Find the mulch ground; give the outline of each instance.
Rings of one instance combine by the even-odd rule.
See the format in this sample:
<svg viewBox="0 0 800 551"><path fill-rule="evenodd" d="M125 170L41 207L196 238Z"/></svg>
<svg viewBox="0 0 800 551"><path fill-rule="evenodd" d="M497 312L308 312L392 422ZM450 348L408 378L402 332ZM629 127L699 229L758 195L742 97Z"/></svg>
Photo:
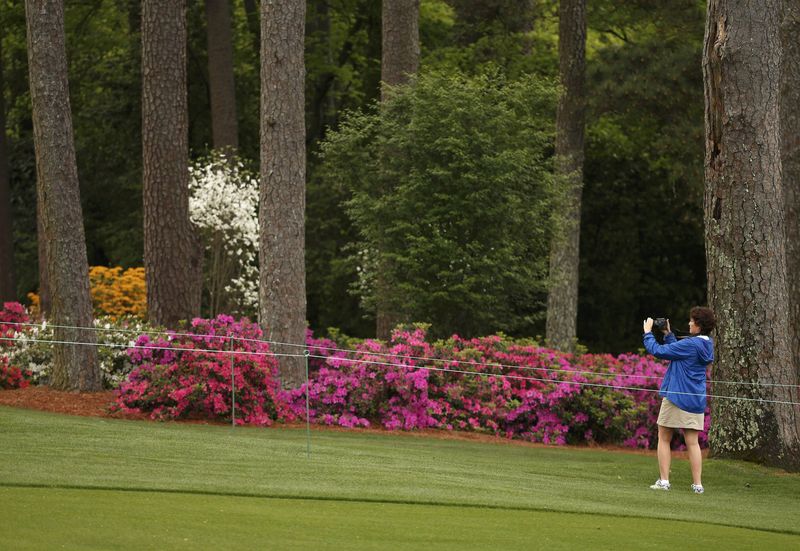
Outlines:
<svg viewBox="0 0 800 551"><path fill-rule="evenodd" d="M90 393L85 393L54 390L44 386L32 386L23 389L7 390L0 391L0 405L65 414L96 417L107 417L112 415L108 410L113 401L113 393L109 391ZM113 414L114 418L119 415Z"/></svg>
<svg viewBox="0 0 800 551"><path fill-rule="evenodd" d="M114 400L112 391L86 393L54 390L45 386L32 386L23 389L7 390L0 390L0 405L28 409L80 416L148 420L148 416L144 414L125 414L110 411L110 407ZM560 447L508 439L485 434L454 431L434 430L412 431L389 431L373 428L350 429L342 427L312 425L312 430L337 432L352 431L387 434L444 439L476 441L504 445L515 445L539 447ZM599 449L610 451L648 455L654 455L655 451L633 449L604 445L602 446L579 446L578 449ZM228 423L194 419L177 421L183 423L218 424L222 425ZM305 423L280 423L274 427L297 428L305 427ZM685 457L685 452L673 452L673 457Z"/></svg>

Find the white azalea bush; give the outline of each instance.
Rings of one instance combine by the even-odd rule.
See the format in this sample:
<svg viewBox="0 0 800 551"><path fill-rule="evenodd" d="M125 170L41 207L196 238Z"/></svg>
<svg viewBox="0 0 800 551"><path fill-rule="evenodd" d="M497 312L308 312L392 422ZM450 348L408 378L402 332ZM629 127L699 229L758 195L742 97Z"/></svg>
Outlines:
<svg viewBox="0 0 800 551"><path fill-rule="evenodd" d="M258 178L246 168L240 159L218 152L213 152L210 156L200 159L190 167L190 195L189 204L191 220L201 233L205 249L204 280L204 302L211 317L221 313L245 315L255 315L258 309L258 242L259 238L258 215L259 187Z"/></svg>
<svg viewBox="0 0 800 551"><path fill-rule="evenodd" d="M104 387L110 389L116 388L127 376L133 367L127 355L127 348L133 346L137 337L143 333L154 332L154 328L135 317L115 319L104 316L94 320L99 363L101 369ZM38 323L19 328L14 335L14 342L3 351L10 364L30 372L31 384L48 384L51 374L53 355L54 328L48 321Z"/></svg>

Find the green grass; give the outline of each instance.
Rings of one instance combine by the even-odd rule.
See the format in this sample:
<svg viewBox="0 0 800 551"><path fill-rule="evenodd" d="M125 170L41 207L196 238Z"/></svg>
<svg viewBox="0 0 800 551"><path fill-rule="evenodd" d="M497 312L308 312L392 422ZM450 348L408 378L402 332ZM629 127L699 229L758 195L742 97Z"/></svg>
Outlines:
<svg viewBox="0 0 800 551"><path fill-rule="evenodd" d="M655 457L602 451L525 446L353 432L312 431L311 457L307 459L305 430L237 428L82 418L0 407L0 548L150 548L291 547L380 549L385 548L674 548L679 541L710 548L800 548L800 477L742 462L711 460L704 464L705 495L690 494L688 464L681 459L673 462L672 492L653 492L647 487L656 476Z"/></svg>

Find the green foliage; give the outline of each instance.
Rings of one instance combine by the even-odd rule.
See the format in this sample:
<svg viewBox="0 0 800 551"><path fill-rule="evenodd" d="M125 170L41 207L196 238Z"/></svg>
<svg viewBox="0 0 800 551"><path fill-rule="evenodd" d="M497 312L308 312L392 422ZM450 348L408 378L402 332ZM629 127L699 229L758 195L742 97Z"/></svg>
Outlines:
<svg viewBox="0 0 800 551"><path fill-rule="evenodd" d="M681 320L689 306L706 300L702 218L703 104L701 61L704 0L594 0L587 3L587 139L582 221L578 338L594 350L617 352L636 348L640 318L657 313ZM497 210L475 215L476 206L465 198L472 192L484 204L500 208L490 195L507 192L506 187L478 192L481 177L490 182L494 168L477 169L478 160L462 150L465 161L429 139L455 130L478 151L487 146L486 135L513 132L505 128L486 130L484 121L499 105L483 112L463 103L467 92L449 84L438 91L440 104L459 107L439 128L405 126L405 133L442 131L420 136L412 157L384 158L388 165L377 174L376 157L367 158L376 129L347 130L358 147L347 159L375 177L365 182L381 195L399 171L408 186L378 202L370 220L422 204L421 219L398 220L383 236L405 251L393 269L403 271L414 254L429 265L411 265L398 295L416 297L421 286L429 300L414 299L422 311L454 311L464 301L460 324L479 311L474 327L486 327L510 315L515 325L495 327L517 334L542 332L534 314L541 311L542 287L520 288L525 277L533 279L545 256L541 254L514 268L529 273L514 280L508 264L495 271L497 260L476 258L481 250L451 240L421 227L449 211L464 210L463 218L496 220ZM308 0L306 25L307 217L307 278L309 323L316 331L332 325L358 337L373 335L372 313L348 290L360 281L351 257L360 253L367 264L376 260L366 247L360 219L351 219L342 205L354 198L351 180L330 174L316 153L329 130L338 131L344 112L364 109L379 96L382 6L373 0ZM87 0L65 4L72 116L90 265L137 266L142 259L140 1ZM558 0L422 0L420 6L421 70L453 83L466 74L479 79L496 67L511 82L558 75ZM13 208L15 263L20 299L38 286L35 204L35 162L29 97L24 1L0 0L0 23ZM260 64L258 48L242 2L231 2L240 156L259 159ZM191 152L193 159L208 153L211 146L205 12L203 2L187 3L187 62ZM439 265L433 256L471 258L472 277L459 282L459 266ZM476 296L476 280L504 289L502 299ZM426 315L435 332L472 331ZM507 239L502 225L489 228L484 242ZM520 251L508 247L495 254L511 258ZM497 164L519 162L498 156ZM407 123L422 115L408 112Z"/></svg>
<svg viewBox="0 0 800 551"><path fill-rule="evenodd" d="M635 349L640 342L637 326L645 316L671 316L674 328L684 328L690 307L705 302L705 266L702 200L703 188L703 92L701 62L704 11L696 0L681 0L662 6L647 0L638 0L623 9L609 2L594 3L589 22L596 30L589 35L593 45L587 68L588 104L585 177L582 217L578 336L593 349L616 353Z"/></svg>
<svg viewBox="0 0 800 551"><path fill-rule="evenodd" d="M548 155L551 150L555 87L550 81L530 77L509 82L496 72L471 78L461 75L430 74L421 76L415 85L397 90L390 101L370 111L350 114L337 132L330 134L323 146L324 162L322 171L330 186L343 186L351 195L346 207L361 238L350 249L359 274L356 290L368 310L374 308L376 299L383 301L404 318L432 322L434 334L484 334L496 331L530 332L541 313L554 188ZM375 278L379 265L389 293L378 298Z"/></svg>

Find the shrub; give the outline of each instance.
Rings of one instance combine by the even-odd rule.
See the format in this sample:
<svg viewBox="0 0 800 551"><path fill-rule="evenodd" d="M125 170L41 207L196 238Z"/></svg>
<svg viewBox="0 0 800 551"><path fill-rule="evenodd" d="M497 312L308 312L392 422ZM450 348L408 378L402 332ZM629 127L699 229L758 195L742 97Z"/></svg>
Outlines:
<svg viewBox="0 0 800 551"><path fill-rule="evenodd" d="M129 317L135 317L143 320L146 316L146 297L145 272L143 267L136 267L125 270L119 267L92 266L89 272L91 295L95 316L107 316L112 319L119 319Z"/></svg>
<svg viewBox="0 0 800 551"><path fill-rule="evenodd" d="M117 318L101 317L94 320L94 325L97 330L97 343L107 345L98 347L98 358L105 388L110 389L115 388L122 382L133 367L125 350L134 343L134 336L155 329L136 317ZM10 364L20 367L29 374L30 381L34 384L47 384L49 380L53 356L53 343L54 335L53 326L45 320L36 324L23 327L15 335L15 341L10 343L5 352Z"/></svg>
<svg viewBox="0 0 800 551"><path fill-rule="evenodd" d="M0 355L0 390L24 388L29 385L29 380L30 376L29 372L13 366L9 364L9 360L4 356Z"/></svg>
<svg viewBox="0 0 800 551"><path fill-rule="evenodd" d="M25 329L25 326L15 325L29 323L30 319L26 311L24 306L16 302L5 302L0 313L0 348L4 348L13 347L14 341L9 339L15 338L15 334Z"/></svg>
<svg viewBox="0 0 800 551"><path fill-rule="evenodd" d="M116 409L124 412L149 413L152 419L174 419L192 417L227 419L231 418L231 370L235 380L237 424L270 425L276 418L289 419L294 417L285 405L278 387L277 360L269 354L269 344L257 341L263 336L260 327L244 318L237 322L230 316L221 315L211 320L197 318L192 321L188 334L170 333L167 337L153 340L147 335L141 335L127 353L135 368L116 392ZM229 350L233 338L233 353Z"/></svg>
<svg viewBox="0 0 800 551"><path fill-rule="evenodd" d="M235 373L239 423L269 424L274 420L304 419L308 392L311 422L346 427L380 426L392 430L438 429L470 431L551 444L607 443L649 449L656 445L656 422L660 401L656 391L666 369L666 363L638 355L567 354L540 347L536 343L498 335L467 340L455 335L444 341L428 342L425 325L395 331L389 344L370 339L339 345L332 339L316 338L308 331L309 382L288 391L278 391L277 363L257 326L244 319L238 322L225 315L212 320L194 319L189 336L173 334L156 342L143 334L127 353L136 367L117 393L117 407L122 411L149 412L151 417L166 419L189 417L230 419L231 362ZM229 337L235 338L235 353L228 353ZM707 444L705 434L701 434L701 445Z"/></svg>
<svg viewBox="0 0 800 551"><path fill-rule="evenodd" d="M329 341L309 337L309 349L319 365L310 371L309 394L313 422L351 427L378 424L385 428L409 430L433 427L444 429L482 432L507 437L554 444L595 442L620 444L629 447L653 448L656 443L656 420L661 399L655 392L666 369L664 362L632 354L617 356L590 354L575 356L547 349L525 341L515 341L502 336L465 339L456 336L434 343L427 342L424 326L396 332L388 345L371 339L358 343L353 351L334 350ZM306 384L290 392L291 406L297 416L304 415Z"/></svg>
<svg viewBox="0 0 800 551"><path fill-rule="evenodd" d="M245 168L244 163L237 157L231 157L220 151L213 151L210 155L195 162L189 169L190 176L189 189L190 193L189 206L191 220L198 230L203 242L205 253L203 292L204 304L213 316L221 312L244 314L257 312L258 306L258 241L259 237L258 218L259 185L257 176Z"/></svg>
<svg viewBox="0 0 800 551"><path fill-rule="evenodd" d="M329 188L345 190L343 200L352 224L350 251L354 288L365 310L385 309L402 319L422 319L432 322L435 331L454 330L472 336L497 327L518 333L534 332L540 319L545 292L550 234L559 210L552 207L561 190L551 173L553 118L558 92L553 82L532 75L511 81L495 71L473 77L460 74L422 74L413 84L396 89L389 100L367 111L348 114L322 144L322 184Z"/></svg>
<svg viewBox="0 0 800 551"><path fill-rule="evenodd" d="M107 317L113 320L131 318L142 320L146 319L146 295L145 272L143 267L135 267L124 270L120 267L92 266L89 271L90 290L93 307L93 312L96 317ZM31 313L35 318L40 316L40 296L36 293L27 293L31 304L29 308Z"/></svg>

